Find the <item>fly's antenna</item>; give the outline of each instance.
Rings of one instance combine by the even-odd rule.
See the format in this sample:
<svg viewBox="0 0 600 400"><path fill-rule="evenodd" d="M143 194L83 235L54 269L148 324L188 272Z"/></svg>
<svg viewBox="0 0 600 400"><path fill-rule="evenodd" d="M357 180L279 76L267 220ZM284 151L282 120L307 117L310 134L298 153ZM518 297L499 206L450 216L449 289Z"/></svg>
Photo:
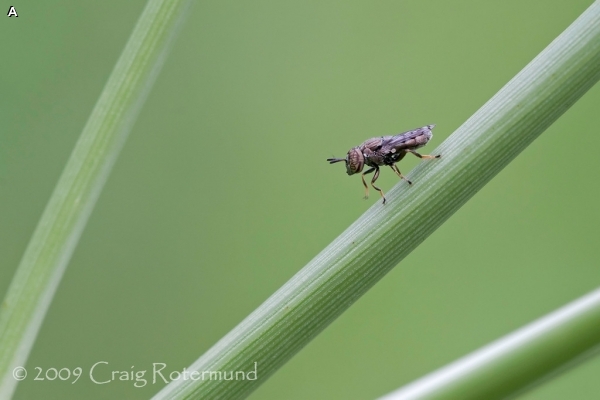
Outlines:
<svg viewBox="0 0 600 400"><path fill-rule="evenodd" d="M327 160L330 164L334 164L335 163L344 161L345 163L346 159L344 158L328 158Z"/></svg>

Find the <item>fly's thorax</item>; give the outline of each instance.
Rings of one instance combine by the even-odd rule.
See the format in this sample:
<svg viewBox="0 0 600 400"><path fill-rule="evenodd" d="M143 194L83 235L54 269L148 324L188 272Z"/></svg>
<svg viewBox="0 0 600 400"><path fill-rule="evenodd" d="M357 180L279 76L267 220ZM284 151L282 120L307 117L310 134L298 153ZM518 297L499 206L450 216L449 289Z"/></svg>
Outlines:
<svg viewBox="0 0 600 400"><path fill-rule="evenodd" d="M361 172L364 166L364 159L362 151L359 147L354 147L348 151L346 159L346 164L347 174L350 175Z"/></svg>
<svg viewBox="0 0 600 400"><path fill-rule="evenodd" d="M388 165L392 165L398 162L404 158L407 153L406 150L401 150L397 151L394 149L388 153L383 156L383 164Z"/></svg>
<svg viewBox="0 0 600 400"><path fill-rule="evenodd" d="M363 149L374 150L376 150L381 147L381 146L383 142L383 138L381 137L375 137L365 141L360 147Z"/></svg>
<svg viewBox="0 0 600 400"><path fill-rule="evenodd" d="M383 155L379 154L373 154L366 158L365 159L365 164L366 164L371 167L376 167L381 166L385 164L385 158Z"/></svg>
<svg viewBox="0 0 600 400"><path fill-rule="evenodd" d="M384 155L379 151L374 151L366 147L363 151L364 163L369 166L371 167L375 167L380 166L384 164Z"/></svg>

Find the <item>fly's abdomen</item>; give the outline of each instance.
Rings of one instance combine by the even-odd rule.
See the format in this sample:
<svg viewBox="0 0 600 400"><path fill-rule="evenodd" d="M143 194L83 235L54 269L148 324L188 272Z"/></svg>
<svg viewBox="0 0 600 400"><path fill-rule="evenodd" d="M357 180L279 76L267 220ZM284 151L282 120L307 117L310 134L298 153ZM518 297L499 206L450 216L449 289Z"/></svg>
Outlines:
<svg viewBox="0 0 600 400"><path fill-rule="evenodd" d="M433 137L432 130L435 125L427 125L427 126L403 133L392 137L390 145L396 150L409 149L414 149L419 148L423 146Z"/></svg>
<svg viewBox="0 0 600 400"><path fill-rule="evenodd" d="M431 139L433 135L432 135L431 131L428 131L406 142L407 147L418 148L423 146Z"/></svg>

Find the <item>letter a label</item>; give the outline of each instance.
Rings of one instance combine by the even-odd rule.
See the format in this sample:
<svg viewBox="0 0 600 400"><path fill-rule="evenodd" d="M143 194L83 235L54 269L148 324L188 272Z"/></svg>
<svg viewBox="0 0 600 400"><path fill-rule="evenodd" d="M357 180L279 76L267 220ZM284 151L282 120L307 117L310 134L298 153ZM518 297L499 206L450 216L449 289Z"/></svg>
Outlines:
<svg viewBox="0 0 600 400"><path fill-rule="evenodd" d="M18 17L18 15L14 6L10 6L10 7L7 14L8 17Z"/></svg>

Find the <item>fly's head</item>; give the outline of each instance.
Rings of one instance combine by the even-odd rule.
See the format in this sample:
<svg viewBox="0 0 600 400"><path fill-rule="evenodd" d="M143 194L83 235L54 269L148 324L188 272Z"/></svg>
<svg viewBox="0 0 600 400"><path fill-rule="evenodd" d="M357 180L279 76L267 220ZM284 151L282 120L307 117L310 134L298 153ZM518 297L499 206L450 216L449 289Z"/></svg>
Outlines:
<svg viewBox="0 0 600 400"><path fill-rule="evenodd" d="M345 162L347 175L352 175L361 172L364 166L364 157L361 151L358 147L354 147L348 151L346 158L331 158L326 160L331 164L343 161Z"/></svg>
<svg viewBox="0 0 600 400"><path fill-rule="evenodd" d="M346 162L346 166L347 174L350 175L361 172L364 166L364 157L362 151L357 147L350 149L345 160Z"/></svg>

